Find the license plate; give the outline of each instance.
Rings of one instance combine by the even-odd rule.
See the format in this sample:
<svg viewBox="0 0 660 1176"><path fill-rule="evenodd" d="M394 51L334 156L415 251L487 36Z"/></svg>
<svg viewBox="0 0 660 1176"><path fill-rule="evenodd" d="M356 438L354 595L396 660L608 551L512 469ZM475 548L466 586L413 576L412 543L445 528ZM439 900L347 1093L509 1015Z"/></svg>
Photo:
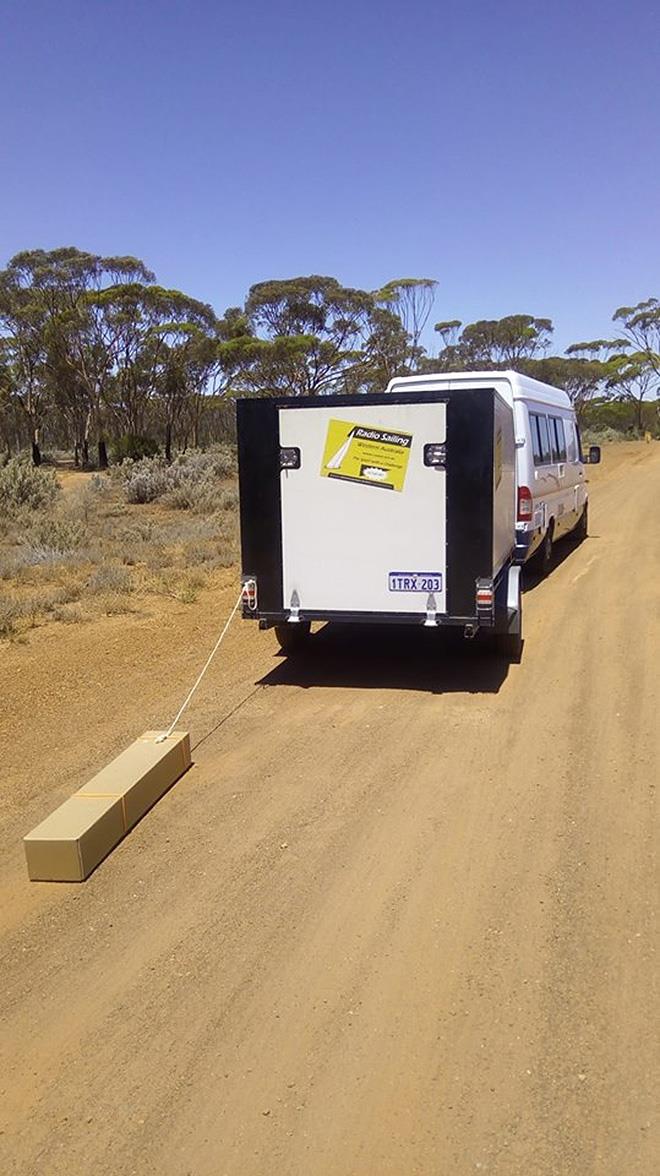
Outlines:
<svg viewBox="0 0 660 1176"><path fill-rule="evenodd" d="M393 571L388 574L388 586L390 592L414 592L433 593L442 591L442 574L438 572L409 572Z"/></svg>

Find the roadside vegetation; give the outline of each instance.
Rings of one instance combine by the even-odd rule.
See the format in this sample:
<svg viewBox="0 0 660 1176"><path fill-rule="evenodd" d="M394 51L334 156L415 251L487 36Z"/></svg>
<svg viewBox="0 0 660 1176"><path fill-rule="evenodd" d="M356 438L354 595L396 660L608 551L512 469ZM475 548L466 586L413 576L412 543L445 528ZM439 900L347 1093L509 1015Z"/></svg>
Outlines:
<svg viewBox="0 0 660 1176"><path fill-rule="evenodd" d="M237 396L356 394L383 389L392 377L417 372L511 367L566 389L575 405L586 442L660 436L660 301L654 298L614 311L612 337L575 343L562 355L552 354L553 321L526 313L464 324L458 318L432 323L438 282L431 278L401 277L374 291L344 287L337 279L319 275L261 282L251 287L243 305L222 312L180 291L161 287L142 260L124 256L104 257L69 248L19 252L0 273L0 637L16 637L47 619L74 623L107 613L140 612L159 596L192 602L237 556L234 402Z"/></svg>
<svg viewBox="0 0 660 1176"><path fill-rule="evenodd" d="M129 460L105 473L54 472L33 466L27 457L12 459L0 468L0 638L18 638L27 631L50 620L77 624L103 615L150 612L164 596L185 603L194 603L200 591L213 586L221 570L236 562L237 521L234 459L231 450L224 448L205 453L191 451L170 466L160 457Z"/></svg>
<svg viewBox="0 0 660 1176"><path fill-rule="evenodd" d="M567 389L585 429L629 436L660 435L660 300L653 298L614 311L610 336L574 343L562 356L553 352L553 321L527 313L468 323L449 318L432 325L438 283L430 277L394 279L375 291L344 287L336 278L318 275L260 282L251 287L243 305L217 312L213 307L181 291L162 287L142 260L125 256L103 257L68 247L51 251L33 250L16 254L0 272L0 451L9 457L27 450L36 467L60 451L71 453L76 467L105 469L110 464L159 454L169 464L179 453L234 441L233 401L237 395L321 395L332 392L355 394L383 389L391 377L421 371L512 367Z"/></svg>

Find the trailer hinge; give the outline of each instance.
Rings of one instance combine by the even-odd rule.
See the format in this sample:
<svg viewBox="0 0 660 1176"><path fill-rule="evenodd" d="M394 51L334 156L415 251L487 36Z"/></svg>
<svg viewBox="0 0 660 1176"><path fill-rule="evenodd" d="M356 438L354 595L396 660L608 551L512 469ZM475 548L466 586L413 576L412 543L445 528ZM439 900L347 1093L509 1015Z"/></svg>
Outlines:
<svg viewBox="0 0 660 1176"><path fill-rule="evenodd" d="M300 607L300 599L296 590L294 590L291 597L290 608L290 613L288 619L288 623L300 623L299 611Z"/></svg>

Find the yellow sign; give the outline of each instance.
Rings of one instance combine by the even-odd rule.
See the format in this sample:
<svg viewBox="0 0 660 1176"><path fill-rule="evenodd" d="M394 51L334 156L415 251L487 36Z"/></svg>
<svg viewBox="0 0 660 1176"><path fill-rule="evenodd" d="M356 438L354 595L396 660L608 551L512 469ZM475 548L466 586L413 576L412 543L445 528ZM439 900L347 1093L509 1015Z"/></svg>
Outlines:
<svg viewBox="0 0 660 1176"><path fill-rule="evenodd" d="M326 440L321 471L322 476L399 491L403 490L412 441L411 434L337 420L330 420Z"/></svg>

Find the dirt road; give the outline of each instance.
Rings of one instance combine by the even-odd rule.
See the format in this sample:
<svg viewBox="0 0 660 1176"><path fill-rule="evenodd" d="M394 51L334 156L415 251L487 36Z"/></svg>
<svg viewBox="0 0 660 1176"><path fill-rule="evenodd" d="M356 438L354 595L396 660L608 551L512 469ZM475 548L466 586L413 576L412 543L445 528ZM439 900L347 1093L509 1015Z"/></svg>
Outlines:
<svg viewBox="0 0 660 1176"><path fill-rule="evenodd" d="M148 1176L461 1176L477 1172L534 1176L649 1176L657 1170L659 1136L652 1123L654 1024L652 912L655 894L652 811L660 761L660 445L620 449L597 474L592 489L592 538L579 549L563 551L550 577L525 594L526 641L522 664L506 671L472 647L456 649L422 630L400 640L316 634L311 655L296 669L276 658L273 638L239 624L190 719L195 765L83 886L28 884L19 837L141 730L167 721L199 663L235 589L194 609L176 605L159 619L118 617L79 629L53 626L0 653L2 759L0 1169L5 1174Z"/></svg>

